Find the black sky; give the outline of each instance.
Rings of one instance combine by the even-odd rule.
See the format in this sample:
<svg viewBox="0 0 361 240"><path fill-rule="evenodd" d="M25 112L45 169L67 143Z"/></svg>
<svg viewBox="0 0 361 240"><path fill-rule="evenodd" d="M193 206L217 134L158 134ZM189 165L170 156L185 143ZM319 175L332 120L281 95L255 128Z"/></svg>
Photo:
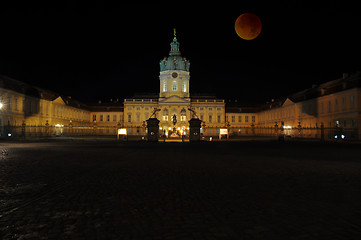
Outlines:
<svg viewBox="0 0 361 240"><path fill-rule="evenodd" d="M215 93L219 98L234 99L244 102L262 102L298 91L326 81L333 80L341 76L343 72L352 73L361 70L360 49L360 12L357 5L349 5L344 2L327 1L315 4L316 1L273 1L261 2L252 1L236 5L200 5L183 2L164 5L108 5L101 3L83 5L75 3L64 5L38 5L2 6L0 10L1 38L0 73L87 102L92 101L132 97L135 92L148 92L159 93L159 60L168 55L174 27L176 27L182 55L191 60L191 93ZM262 32L254 41L241 40L234 31L234 23L238 16L245 12L251 12L259 16L263 24Z"/></svg>

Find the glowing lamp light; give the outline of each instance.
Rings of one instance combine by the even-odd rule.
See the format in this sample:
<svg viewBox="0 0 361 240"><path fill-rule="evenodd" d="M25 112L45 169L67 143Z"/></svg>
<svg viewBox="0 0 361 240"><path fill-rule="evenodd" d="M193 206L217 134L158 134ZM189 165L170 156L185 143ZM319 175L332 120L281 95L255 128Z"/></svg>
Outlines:
<svg viewBox="0 0 361 240"><path fill-rule="evenodd" d="M118 129L118 135L126 135L127 134L127 130L124 128L120 129Z"/></svg>
<svg viewBox="0 0 361 240"><path fill-rule="evenodd" d="M291 129L293 127L289 126L285 126L282 128L287 129Z"/></svg>
<svg viewBox="0 0 361 240"><path fill-rule="evenodd" d="M64 125L60 124L56 124L55 127L64 127Z"/></svg>
<svg viewBox="0 0 361 240"><path fill-rule="evenodd" d="M345 137L345 135L341 135L341 138L344 139Z"/></svg>
<svg viewBox="0 0 361 240"><path fill-rule="evenodd" d="M2 109L4 105L2 104L4 103L0 103L0 109Z"/></svg>
<svg viewBox="0 0 361 240"><path fill-rule="evenodd" d="M333 137L336 139L339 137L336 135Z"/></svg>
<svg viewBox="0 0 361 240"><path fill-rule="evenodd" d="M228 133L228 129L220 129L220 134L223 135L227 135Z"/></svg>

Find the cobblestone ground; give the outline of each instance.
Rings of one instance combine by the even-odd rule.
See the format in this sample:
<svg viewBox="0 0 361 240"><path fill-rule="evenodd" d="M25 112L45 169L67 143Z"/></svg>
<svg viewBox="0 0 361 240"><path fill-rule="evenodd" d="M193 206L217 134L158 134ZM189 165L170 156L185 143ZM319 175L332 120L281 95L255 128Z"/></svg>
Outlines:
<svg viewBox="0 0 361 240"><path fill-rule="evenodd" d="M200 239L361 239L361 146L357 145L260 141L250 142L210 142L198 144L130 142L126 143L86 141L53 141L49 142L8 143L0 142L0 239Z"/></svg>

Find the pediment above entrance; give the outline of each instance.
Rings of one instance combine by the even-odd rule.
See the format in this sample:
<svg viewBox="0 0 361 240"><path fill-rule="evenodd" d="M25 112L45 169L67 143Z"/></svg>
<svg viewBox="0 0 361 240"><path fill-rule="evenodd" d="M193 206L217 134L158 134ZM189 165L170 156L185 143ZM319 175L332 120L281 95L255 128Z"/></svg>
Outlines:
<svg viewBox="0 0 361 240"><path fill-rule="evenodd" d="M287 98L282 105L284 107L285 106L292 105L295 103L293 101L288 98Z"/></svg>
<svg viewBox="0 0 361 240"><path fill-rule="evenodd" d="M63 104L61 105L66 105L66 104L62 97L60 96L53 100L54 103Z"/></svg>
<svg viewBox="0 0 361 240"><path fill-rule="evenodd" d="M160 104L165 103L169 103L188 104L190 103L190 99L185 98L177 96L178 95L174 95L166 98L159 98L159 99L158 103Z"/></svg>

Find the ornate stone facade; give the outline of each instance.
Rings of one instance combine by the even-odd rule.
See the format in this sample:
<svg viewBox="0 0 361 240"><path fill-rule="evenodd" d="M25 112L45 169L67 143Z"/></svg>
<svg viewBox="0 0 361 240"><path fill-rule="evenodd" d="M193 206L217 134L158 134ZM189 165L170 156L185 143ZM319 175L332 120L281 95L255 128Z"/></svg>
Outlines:
<svg viewBox="0 0 361 240"><path fill-rule="evenodd" d="M191 113L188 109L191 108L202 117L206 115L208 128L213 128L215 133L220 128L225 126L225 104L224 100L217 99L211 96L210 98L204 97L200 99L191 97L189 90L190 82L190 62L186 58L182 57L179 47L180 45L174 33L174 38L170 45L170 49L169 56L160 61L159 90L159 95L157 99L155 96L147 97L143 97L137 96L132 99L124 99L124 126L128 128L130 132L134 132L134 129L142 126L155 109L157 109L156 116L160 121L160 127L161 133L168 135L169 131L173 130L172 115L177 117L176 129L187 134L189 133L189 125L188 121L192 118ZM140 132L135 130L138 134Z"/></svg>

